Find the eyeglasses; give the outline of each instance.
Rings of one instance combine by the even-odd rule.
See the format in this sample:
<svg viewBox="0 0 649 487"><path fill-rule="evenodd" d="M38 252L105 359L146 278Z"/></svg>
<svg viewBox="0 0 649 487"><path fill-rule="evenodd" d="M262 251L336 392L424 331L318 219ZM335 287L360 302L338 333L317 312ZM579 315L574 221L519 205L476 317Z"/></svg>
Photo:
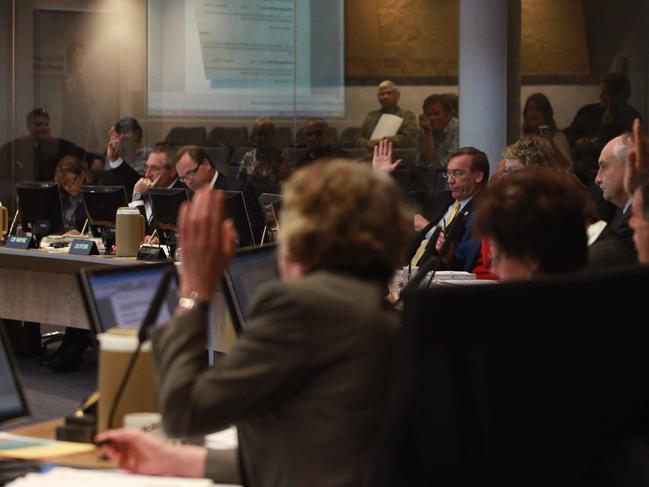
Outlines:
<svg viewBox="0 0 649 487"><path fill-rule="evenodd" d="M201 165L200 163L197 163L196 167L192 170L188 171L185 175L178 178L180 181L184 183L188 179L190 179L194 177L198 171Z"/></svg>
<svg viewBox="0 0 649 487"><path fill-rule="evenodd" d="M451 177L458 179L465 175L466 172L463 170L449 170L451 171L446 171L442 173L443 178L448 180Z"/></svg>

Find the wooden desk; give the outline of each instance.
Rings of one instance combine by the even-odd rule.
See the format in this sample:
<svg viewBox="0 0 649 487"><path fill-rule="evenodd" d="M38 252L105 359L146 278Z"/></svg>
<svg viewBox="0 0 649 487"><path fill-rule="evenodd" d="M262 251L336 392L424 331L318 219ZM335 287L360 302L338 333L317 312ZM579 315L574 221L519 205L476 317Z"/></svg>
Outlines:
<svg viewBox="0 0 649 487"><path fill-rule="evenodd" d="M100 450L97 448L95 451L52 458L42 459L48 463L54 463L58 465L79 467L86 468L94 468L113 469L117 467L112 461L102 459ZM55 439L56 427L64 425L64 420L62 418L17 428L7 431L13 434L38 438L49 439Z"/></svg>
<svg viewBox="0 0 649 487"><path fill-rule="evenodd" d="M0 248L0 295L2 300L0 308L0 318L90 329L77 281L76 275L81 268L85 267L106 265L123 266L142 263L134 258L119 258L107 256L80 256L63 253L54 253L37 249L23 250Z"/></svg>

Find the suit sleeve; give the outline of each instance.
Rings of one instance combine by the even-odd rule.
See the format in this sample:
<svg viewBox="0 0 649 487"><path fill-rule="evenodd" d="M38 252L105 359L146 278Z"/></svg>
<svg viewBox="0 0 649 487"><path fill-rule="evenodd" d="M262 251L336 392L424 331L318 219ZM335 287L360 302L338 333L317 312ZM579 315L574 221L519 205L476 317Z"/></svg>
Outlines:
<svg viewBox="0 0 649 487"><path fill-rule="evenodd" d="M289 395L300 385L306 374L305 359L310 353L306 343L305 319L295 301L282 291L286 286L279 284L261 295L253 309L246 331L228 354L213 367L209 369L205 360L207 311L198 309L173 319L164 327L154 330L152 335L154 355L157 367L161 409L165 431L172 436L202 434L225 427Z"/></svg>

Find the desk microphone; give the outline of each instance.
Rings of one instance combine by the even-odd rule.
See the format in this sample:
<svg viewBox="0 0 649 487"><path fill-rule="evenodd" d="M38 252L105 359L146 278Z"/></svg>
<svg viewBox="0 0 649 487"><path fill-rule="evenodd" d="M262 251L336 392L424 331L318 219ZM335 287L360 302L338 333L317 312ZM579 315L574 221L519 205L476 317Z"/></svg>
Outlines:
<svg viewBox="0 0 649 487"><path fill-rule="evenodd" d="M437 256L433 256L427 260L418 268L417 272L403 288L400 293L397 303L401 302L404 294L405 293L417 288L423 280L427 273L430 271L436 272L444 269L444 264L441 258Z"/></svg>

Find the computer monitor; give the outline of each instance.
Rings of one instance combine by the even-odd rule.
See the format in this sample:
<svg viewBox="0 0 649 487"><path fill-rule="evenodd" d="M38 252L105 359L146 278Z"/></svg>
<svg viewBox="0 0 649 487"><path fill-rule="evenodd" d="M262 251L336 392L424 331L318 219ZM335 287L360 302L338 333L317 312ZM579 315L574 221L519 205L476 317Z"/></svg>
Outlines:
<svg viewBox="0 0 649 487"><path fill-rule="evenodd" d="M101 333L112 328L124 328L139 329L157 289L165 273L174 267L173 263L166 262L115 267L85 268L80 270L79 280L89 320L96 333ZM177 283L175 277L169 285L164 303L159 312L157 323L163 323L169 320L175 309L178 301L177 294Z"/></svg>
<svg viewBox="0 0 649 487"><path fill-rule="evenodd" d="M38 243L43 236L53 234L61 234L65 233L63 220L61 203L58 184L49 182L25 182L16 185L21 222L24 230L33 233Z"/></svg>
<svg viewBox="0 0 649 487"><path fill-rule="evenodd" d="M158 233L160 243L168 245L174 249L176 245L177 221L179 211L182 203L190 201L188 189L183 188L152 188L148 190L153 218L153 225Z"/></svg>
<svg viewBox="0 0 649 487"><path fill-rule="evenodd" d="M22 385L18 376L18 370L9 346L7 337L4 326L19 326L9 324L0 326L0 424L10 420L31 415L26 399Z"/></svg>
<svg viewBox="0 0 649 487"><path fill-rule="evenodd" d="M404 317L402 351L384 449L378 461L374 487L396 485L474 486L478 485L521 486L630 485L606 477L624 475L625 465L649 465L649 389L646 384L649 373L649 328L644 304L649 286L649 269L632 268L619 271L477 287L424 289L409 292L404 298Z"/></svg>
<svg viewBox="0 0 649 487"><path fill-rule="evenodd" d="M226 216L234 221L235 226L238 236L238 247L244 247L253 246L256 244L243 192L239 191L223 191L226 201Z"/></svg>
<svg viewBox="0 0 649 487"><path fill-rule="evenodd" d="M82 186L81 192L88 219L94 235L102 238L108 253L115 240L116 213L118 208L128 206L128 201L125 188L122 186Z"/></svg>
<svg viewBox="0 0 649 487"><path fill-rule="evenodd" d="M242 249L238 250L235 258L225 273L223 281L223 288L235 331L240 334L245 328L252 300L261 285L274 280L280 277L277 261L277 245L266 245L261 247Z"/></svg>

